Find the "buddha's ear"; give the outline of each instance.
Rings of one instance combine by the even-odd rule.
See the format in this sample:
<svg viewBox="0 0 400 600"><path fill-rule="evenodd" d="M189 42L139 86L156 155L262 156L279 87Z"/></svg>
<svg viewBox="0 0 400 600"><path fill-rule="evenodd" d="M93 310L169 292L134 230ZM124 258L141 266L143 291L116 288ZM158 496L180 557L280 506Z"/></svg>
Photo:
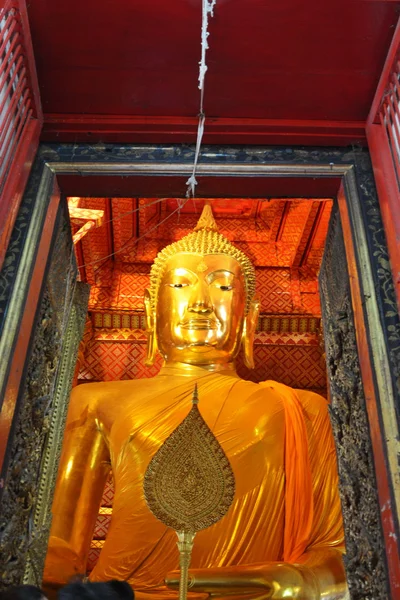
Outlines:
<svg viewBox="0 0 400 600"><path fill-rule="evenodd" d="M147 366L151 366L154 364L156 357L158 348L157 343L155 327L155 314L154 310L152 306L151 297L149 290L145 288L144 295L145 316L146 322L146 334L148 339L147 344L145 364Z"/></svg>
<svg viewBox="0 0 400 600"><path fill-rule="evenodd" d="M253 369L254 367L254 359L253 352L254 338L258 321L260 305L260 300L256 297L252 300L247 316L246 314L244 325L242 339L242 345L244 353L244 362L247 367Z"/></svg>

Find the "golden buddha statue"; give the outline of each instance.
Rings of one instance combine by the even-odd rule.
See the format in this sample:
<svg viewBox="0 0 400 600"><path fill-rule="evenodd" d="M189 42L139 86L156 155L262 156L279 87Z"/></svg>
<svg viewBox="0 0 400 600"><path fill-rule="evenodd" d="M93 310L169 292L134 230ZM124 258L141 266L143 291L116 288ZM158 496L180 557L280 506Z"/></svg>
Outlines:
<svg viewBox="0 0 400 600"><path fill-rule="evenodd" d="M86 384L73 389L53 507L53 519L44 579L51 585L62 584L76 573L84 573L93 530L111 463L115 492L111 524L98 562L89 578L94 581L117 579L129 581L138 598L176 598L178 558L175 533L156 519L145 504L142 481L148 465L160 446L186 415L195 383L198 387L203 416L223 447L235 473L236 491L231 509L221 521L197 534L191 561L191 593L200 598L261 599L299 598L308 600L345 598L347 589L342 558L344 545L335 451L326 400L313 392L296 390L272 381L257 384L240 379L235 370L235 359L242 344L248 367L253 365L252 347L259 309L255 293L255 271L249 259L218 232L210 207L206 206L195 231L161 251L151 268L150 289L144 292L148 334L147 365L153 362L158 350L166 360L159 374L151 379Z"/></svg>

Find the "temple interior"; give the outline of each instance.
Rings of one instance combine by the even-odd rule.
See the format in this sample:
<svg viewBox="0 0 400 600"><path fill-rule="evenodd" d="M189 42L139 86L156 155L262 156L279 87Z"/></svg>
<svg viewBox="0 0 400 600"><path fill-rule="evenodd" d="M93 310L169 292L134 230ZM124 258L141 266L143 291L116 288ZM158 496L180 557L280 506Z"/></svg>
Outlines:
<svg viewBox="0 0 400 600"><path fill-rule="evenodd" d="M238 373L242 378L258 382L272 379L298 389L312 390L326 397L327 387L321 320L321 308L318 290L318 278L333 201L328 198L294 198L226 199L221 198L209 200L220 230L227 238L250 257L256 268L257 290L261 305L254 350L255 370L247 369L240 354L237 363ZM145 367L144 360L146 343L143 292L148 287L150 266L159 251L167 245L181 238L194 228L206 199L189 200L181 207L183 202L175 198L85 198L69 197L68 205L77 261L81 280L91 285L87 319L74 380L75 385L90 382L152 377L159 371L162 360L160 355L153 367ZM113 486L111 476L106 485L88 560L88 572L95 566L106 536L112 513Z"/></svg>
<svg viewBox="0 0 400 600"><path fill-rule="evenodd" d="M226 0L85 0L0 0L0 596L27 584L35 586L41 600L76 600L78 595L62 596L72 581L87 598L121 583L132 600L400 600L400 0L282 0L278 2Z"/></svg>

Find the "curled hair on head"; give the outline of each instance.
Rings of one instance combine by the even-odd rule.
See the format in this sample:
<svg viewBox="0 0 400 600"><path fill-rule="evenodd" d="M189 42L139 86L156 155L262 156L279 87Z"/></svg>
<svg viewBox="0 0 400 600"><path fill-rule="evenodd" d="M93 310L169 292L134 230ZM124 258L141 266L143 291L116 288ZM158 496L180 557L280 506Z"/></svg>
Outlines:
<svg viewBox="0 0 400 600"><path fill-rule="evenodd" d="M248 257L240 250L233 245L227 238L217 231L217 226L212 214L211 207L206 205L198 223L193 232L188 234L180 240L165 247L156 257L150 271L150 295L152 308L155 309L159 289L161 281L168 259L176 254L189 253L199 254L200 256L209 255L216 255L220 254L232 257L238 262L241 268L245 282L246 300L246 315L248 312L255 293L255 284L256 280L254 267Z"/></svg>

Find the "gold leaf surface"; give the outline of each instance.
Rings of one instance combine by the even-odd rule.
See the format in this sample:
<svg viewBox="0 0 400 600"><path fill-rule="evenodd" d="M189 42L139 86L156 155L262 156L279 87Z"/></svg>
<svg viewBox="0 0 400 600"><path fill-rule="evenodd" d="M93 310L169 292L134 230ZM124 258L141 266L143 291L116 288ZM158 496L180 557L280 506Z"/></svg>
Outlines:
<svg viewBox="0 0 400 600"><path fill-rule="evenodd" d="M196 532L209 527L221 519L228 511L233 501L235 492L235 483L234 476L230 463L218 441L202 417L196 403L194 403L188 415L165 441L150 462L144 477L144 496L150 510L159 520L176 531Z"/></svg>

